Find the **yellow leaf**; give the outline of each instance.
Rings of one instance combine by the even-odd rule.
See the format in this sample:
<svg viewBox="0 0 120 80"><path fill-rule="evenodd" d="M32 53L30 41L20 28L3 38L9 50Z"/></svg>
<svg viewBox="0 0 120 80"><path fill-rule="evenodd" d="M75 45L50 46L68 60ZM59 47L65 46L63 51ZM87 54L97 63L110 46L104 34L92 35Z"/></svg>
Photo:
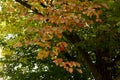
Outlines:
<svg viewBox="0 0 120 80"><path fill-rule="evenodd" d="M77 66L75 62L72 61L71 63L75 68Z"/></svg>
<svg viewBox="0 0 120 80"><path fill-rule="evenodd" d="M49 51L48 51L42 50L44 51L40 51L37 56L37 59L43 59L47 57L48 57L49 53Z"/></svg>
<svg viewBox="0 0 120 80"><path fill-rule="evenodd" d="M81 69L76 69L81 75L83 73Z"/></svg>
<svg viewBox="0 0 120 80"><path fill-rule="evenodd" d="M76 62L75 62L77 67L80 67L80 63Z"/></svg>

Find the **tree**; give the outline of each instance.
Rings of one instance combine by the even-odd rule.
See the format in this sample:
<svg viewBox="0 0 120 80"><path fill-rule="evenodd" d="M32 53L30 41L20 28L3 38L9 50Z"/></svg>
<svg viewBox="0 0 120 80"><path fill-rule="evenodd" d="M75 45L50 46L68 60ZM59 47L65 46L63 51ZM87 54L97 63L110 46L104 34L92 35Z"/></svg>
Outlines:
<svg viewBox="0 0 120 80"><path fill-rule="evenodd" d="M2 13L1 11L2 16L0 16L2 21L1 24L2 28L1 29L2 36L1 34L1 39L4 38L4 40L7 44L5 49L9 50L11 48L16 49L19 47L31 45L37 45L40 47L36 50L39 50L36 59L40 60L44 60L44 58L50 58L52 62L61 67L62 67L72 74L76 71L77 71L82 74L82 70L80 68L80 64L84 64L81 62L84 62L89 71L90 71L96 80L115 80L119 79L120 75L119 63L120 59L119 57L120 51L120 42L119 44L120 38L119 39L120 31L120 23L119 21L120 17L119 15L120 11L119 0L110 0L106 1L102 0L62 0L64 1L58 0L23 0L7 1L3 0L2 3ZM12 35L11 39L7 39L10 37L10 33ZM7 5L11 5L9 7L5 6ZM8 51L7 54L8 56Z"/></svg>

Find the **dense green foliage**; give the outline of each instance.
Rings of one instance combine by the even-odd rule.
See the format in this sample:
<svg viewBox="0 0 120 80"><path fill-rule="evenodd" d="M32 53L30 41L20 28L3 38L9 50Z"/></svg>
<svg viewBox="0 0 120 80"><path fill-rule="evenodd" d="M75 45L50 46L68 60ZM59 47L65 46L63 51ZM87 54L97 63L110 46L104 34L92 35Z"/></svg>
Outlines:
<svg viewBox="0 0 120 80"><path fill-rule="evenodd" d="M57 66L48 58L44 60L36 60L37 52L36 50L40 47L38 46L32 45L28 45L30 46L17 48L14 51L16 52L9 56L7 56L5 57L3 71L1 73L1 77L2 77L6 80L6 79L9 80L17 80L15 79L22 80L64 80L62 79L66 80L70 80L73 79L77 80L84 79L82 80L86 79L85 80L89 78L92 78L92 76L88 70L87 71L84 65L83 69L84 73L81 75L76 71L73 73L72 74L68 72L62 68L61 68Z"/></svg>

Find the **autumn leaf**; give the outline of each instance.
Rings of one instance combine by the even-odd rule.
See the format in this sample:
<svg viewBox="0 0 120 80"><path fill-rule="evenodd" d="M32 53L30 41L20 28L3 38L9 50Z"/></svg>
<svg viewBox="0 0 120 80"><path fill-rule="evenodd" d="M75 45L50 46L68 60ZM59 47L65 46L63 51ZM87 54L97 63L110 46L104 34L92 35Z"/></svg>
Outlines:
<svg viewBox="0 0 120 80"><path fill-rule="evenodd" d="M72 61L71 64L72 66L76 67L77 66L76 62Z"/></svg>
<svg viewBox="0 0 120 80"><path fill-rule="evenodd" d="M41 47L43 47L50 48L50 44L51 43L47 42L46 43L40 42L35 43Z"/></svg>
<svg viewBox="0 0 120 80"><path fill-rule="evenodd" d="M14 48L23 46L22 45L22 43L20 42L18 42L14 44L13 47Z"/></svg>
<svg viewBox="0 0 120 80"><path fill-rule="evenodd" d="M81 75L83 73L81 69L76 69Z"/></svg>
<svg viewBox="0 0 120 80"><path fill-rule="evenodd" d="M80 63L76 62L75 63L77 67L80 67Z"/></svg>
<svg viewBox="0 0 120 80"><path fill-rule="evenodd" d="M72 73L73 72L73 68L68 68L68 72Z"/></svg>
<svg viewBox="0 0 120 80"><path fill-rule="evenodd" d="M56 46L60 47L60 51L65 51L65 46L66 48L67 44L66 42L59 42L59 44L58 42Z"/></svg>
<svg viewBox="0 0 120 80"><path fill-rule="evenodd" d="M58 58L52 61L57 65L60 65L63 61L63 59L62 58Z"/></svg>
<svg viewBox="0 0 120 80"><path fill-rule="evenodd" d="M47 57L48 57L49 53L49 51L48 51L43 50L39 52L36 58L39 59L43 59Z"/></svg>

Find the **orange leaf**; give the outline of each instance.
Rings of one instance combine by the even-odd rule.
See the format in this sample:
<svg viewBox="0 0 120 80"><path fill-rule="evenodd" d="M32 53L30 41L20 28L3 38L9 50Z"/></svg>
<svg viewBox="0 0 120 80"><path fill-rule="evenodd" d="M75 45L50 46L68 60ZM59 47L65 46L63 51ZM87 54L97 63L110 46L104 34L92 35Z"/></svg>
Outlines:
<svg viewBox="0 0 120 80"><path fill-rule="evenodd" d="M59 58L52 61L56 64L57 62L57 64L61 64L63 61L63 59L61 58Z"/></svg>
<svg viewBox="0 0 120 80"><path fill-rule="evenodd" d="M68 70L71 74L73 72L73 68L68 68Z"/></svg>

